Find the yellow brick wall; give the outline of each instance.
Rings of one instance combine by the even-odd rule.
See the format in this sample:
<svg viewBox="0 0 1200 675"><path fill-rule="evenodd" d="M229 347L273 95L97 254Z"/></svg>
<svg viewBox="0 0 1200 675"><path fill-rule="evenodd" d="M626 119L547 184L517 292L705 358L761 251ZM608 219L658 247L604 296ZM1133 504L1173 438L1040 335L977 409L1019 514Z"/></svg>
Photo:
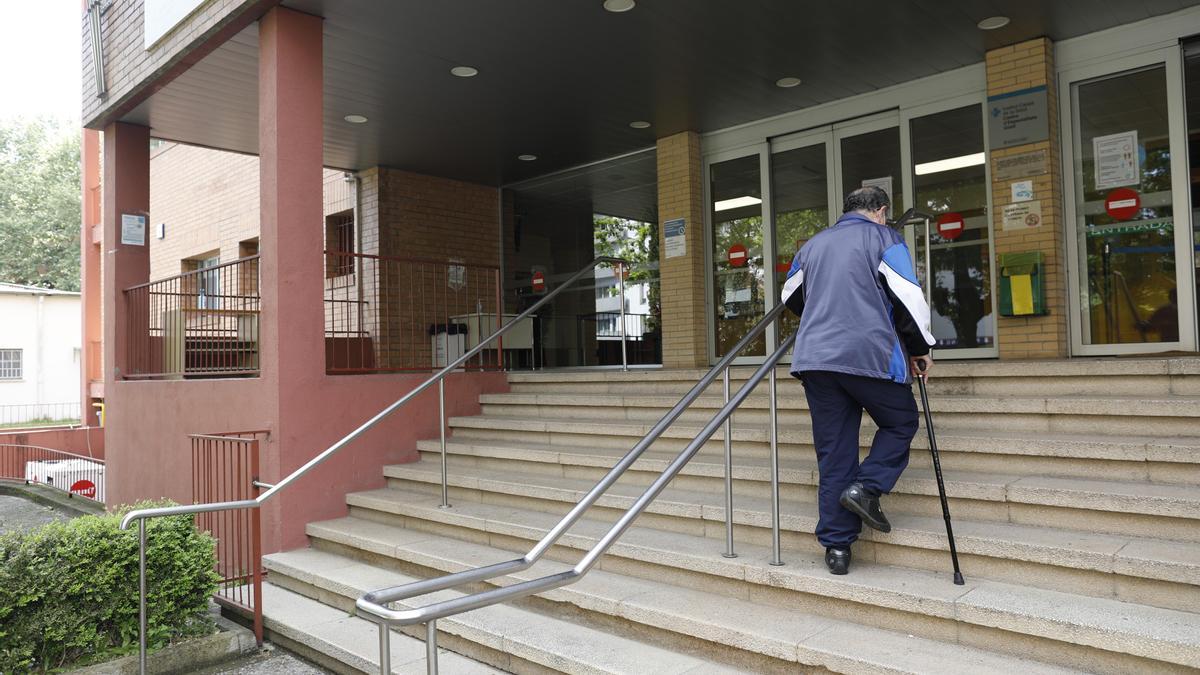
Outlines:
<svg viewBox="0 0 1200 675"><path fill-rule="evenodd" d="M1049 173L1034 177L1034 200L1041 200L1042 227L1007 232L1003 228L1003 207L1011 202L1011 181L993 181L993 220L997 276L999 282L999 255L1038 250L1045 255L1046 274L1044 282L1049 315L1033 317L997 317L998 341L1001 359L1044 358L1066 357L1069 353L1067 287L1065 264L1062 179L1060 167L1058 101L1054 74L1053 43L1044 37L988 51L986 56L987 92L990 96L1046 85L1049 117L1049 137L1047 141L992 151L989 156L993 169L997 159L1036 150L1046 150Z"/></svg>
<svg viewBox="0 0 1200 675"><path fill-rule="evenodd" d="M661 301L663 332L663 366L668 367L695 367L707 364L708 356L706 335L707 317L705 297L705 264L703 184L700 139L697 133L688 131L657 140L658 208L660 227L660 251ZM661 223L678 218L686 218L686 255L673 258L666 257L666 242Z"/></svg>

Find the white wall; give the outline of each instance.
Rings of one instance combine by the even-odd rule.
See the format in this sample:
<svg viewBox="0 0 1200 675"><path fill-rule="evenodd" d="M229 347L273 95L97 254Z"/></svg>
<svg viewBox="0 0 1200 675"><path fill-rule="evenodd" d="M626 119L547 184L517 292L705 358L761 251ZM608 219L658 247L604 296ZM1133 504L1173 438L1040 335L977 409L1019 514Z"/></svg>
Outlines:
<svg viewBox="0 0 1200 675"><path fill-rule="evenodd" d="M80 394L80 348L81 338L80 299L78 295L44 295L0 293L0 349L23 349L23 377L18 380L0 380L0 423L19 422L38 417L78 417L78 407L54 406L49 404L78 403ZM9 406L35 404L40 407L17 411Z"/></svg>

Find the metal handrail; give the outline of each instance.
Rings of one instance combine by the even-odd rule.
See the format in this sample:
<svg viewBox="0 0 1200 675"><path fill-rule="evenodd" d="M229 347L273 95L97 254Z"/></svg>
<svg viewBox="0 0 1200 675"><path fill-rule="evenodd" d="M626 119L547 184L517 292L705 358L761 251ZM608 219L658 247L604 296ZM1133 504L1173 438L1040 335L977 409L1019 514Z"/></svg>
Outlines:
<svg viewBox="0 0 1200 675"><path fill-rule="evenodd" d="M619 268L631 265L628 261L617 257L601 256L594 259L532 305L504 324L493 333L357 428L253 499L132 510L124 516L119 526L124 531L137 521L139 536L139 620L139 674L144 675L146 671L146 624L145 521L150 518L196 514L238 509L257 508L417 396L436 383L439 387L441 426L442 505L447 506L447 492L444 387L444 378L475 356L522 321L527 319L567 288L602 264L617 265L623 294L624 280ZM497 315L503 315L502 308L497 307ZM624 346L625 336L622 330L622 341Z"/></svg>
<svg viewBox="0 0 1200 675"><path fill-rule="evenodd" d="M359 610L374 617L379 626L380 673L390 673L390 626L426 623L427 669L432 675L437 673L436 620L449 616L571 584L586 574L599 559L742 403L761 380L769 374L771 379L771 418L774 556L771 564L779 564L778 471L775 425L775 367L795 340L795 334L785 339L658 477L571 570L409 609L389 610L389 603L521 571L534 565L547 551L640 457L734 360L744 348L781 314L786 305L779 304L770 311L692 387L612 469L545 535L523 557L403 585L369 592L358 599L355 605Z"/></svg>

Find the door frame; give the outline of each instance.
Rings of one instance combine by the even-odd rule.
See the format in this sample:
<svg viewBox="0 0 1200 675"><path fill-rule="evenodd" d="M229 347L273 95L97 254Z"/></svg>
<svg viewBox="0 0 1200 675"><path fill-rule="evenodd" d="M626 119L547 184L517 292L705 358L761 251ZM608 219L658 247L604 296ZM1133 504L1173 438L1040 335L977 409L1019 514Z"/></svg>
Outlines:
<svg viewBox="0 0 1200 675"><path fill-rule="evenodd" d="M1186 119L1183 72L1183 47L1177 42L1169 46L1065 69L1058 73L1061 159L1063 180L1064 244L1067 250L1066 265L1071 356L1103 356L1156 353L1174 351L1195 351L1197 346L1194 248L1192 231ZM1078 109L1076 91L1078 85L1119 76L1138 70L1161 66L1164 70L1167 97L1168 133L1171 152L1172 202L1176 256L1176 283L1179 313L1180 339L1177 343L1083 344L1084 329L1082 311L1086 289L1079 275L1086 262L1080 260L1078 238L1079 230L1074 162L1079 130L1075 122Z"/></svg>

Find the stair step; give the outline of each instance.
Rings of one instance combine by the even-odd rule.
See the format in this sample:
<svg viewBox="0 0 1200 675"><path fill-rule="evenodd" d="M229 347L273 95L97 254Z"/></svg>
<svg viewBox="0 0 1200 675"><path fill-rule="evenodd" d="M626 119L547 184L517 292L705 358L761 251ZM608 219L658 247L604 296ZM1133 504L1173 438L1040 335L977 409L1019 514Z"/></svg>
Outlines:
<svg viewBox="0 0 1200 675"><path fill-rule="evenodd" d="M959 553L1066 566L1106 573L1116 573L1200 586L1200 546L1193 543L1091 533L1011 523L959 520L955 522ZM562 447L492 443L486 444L451 441L447 443L448 453L529 462L544 462L552 466L586 466L609 469L622 453L596 450L575 450ZM887 534L864 530L864 540L943 551L947 549L942 518L897 513L892 515L893 531ZM769 527L767 501L758 499L749 502L735 490L736 523ZM682 469L682 475L724 477L724 466L717 457L699 456ZM741 460L732 466L736 480L768 480L767 461L752 462ZM662 471L674 455L649 452L634 465L635 470ZM803 468L803 463L781 459L781 482L813 476L813 468ZM815 520L811 515L796 520L804 533L811 533ZM418 449L433 452L439 447L437 441L421 441ZM706 502L718 509L719 520L724 521L723 498ZM748 506L763 506L763 511L752 512ZM398 465L402 470L422 465Z"/></svg>
<svg viewBox="0 0 1200 675"><path fill-rule="evenodd" d="M262 592L264 626L270 633L353 670L375 673L379 672L379 649L377 624L354 616L269 582L264 582ZM426 672L426 649L423 641L393 631L390 644L392 672L415 675ZM505 672L440 648L439 653L440 672L457 675L491 675Z"/></svg>
<svg viewBox="0 0 1200 675"><path fill-rule="evenodd" d="M614 634L502 603L437 620L439 631L488 648L499 655L507 655L564 673L625 673L648 672L672 674L694 673L735 674L739 670ZM279 575L339 596L348 608L365 592L410 583L419 579L312 548L264 556L264 564L273 576ZM394 606L409 608L463 596L462 592L447 590L410 600L395 602ZM372 637L377 637L377 629L364 619L356 619L365 622ZM505 670L518 671L520 662L505 665Z"/></svg>
<svg viewBox="0 0 1200 675"><path fill-rule="evenodd" d="M1162 525L1200 530L1200 487L1177 485L960 472L944 472L947 496L967 507L974 516L991 515L990 521L1006 521L1022 517L1008 509L985 514L988 507L1060 507L1127 520L1130 514L1176 519ZM461 488L575 503L595 485L596 477L581 478L461 466L448 473L448 484ZM649 512L679 517L724 520L724 491L699 491L668 486L650 507ZM911 476L902 478L891 495L883 497L885 508L890 502L907 508L892 509L902 514L913 507L912 497L924 498L925 511L938 493L933 476ZM428 460L415 463L384 467L384 475L389 478L441 484L440 467ZM636 474L626 474L597 504L618 509L627 509L646 487L631 480ZM790 460L789 487L800 486L812 489L817 485L816 470L801 460ZM812 501L791 501L781 512L788 514L813 512ZM1186 539L1187 530L1178 532L1177 538ZM742 496L742 503L755 498Z"/></svg>
<svg viewBox="0 0 1200 675"><path fill-rule="evenodd" d="M1200 668L1200 614L1149 607L1136 604L971 578L963 588L950 583L949 574L898 568L858 560L851 576L835 577L826 572L819 553L789 553L785 567L770 566L768 548L741 545L737 559L727 559L717 554L718 547L712 539L634 526L613 546L607 557L662 566L664 577L677 569L766 588L787 589L821 598L891 609L921 616L951 620L979 628L986 627ZM449 509L438 509L435 496L392 488L348 495L348 503L355 507L404 517L407 522L439 523L521 540L536 540L558 520L556 515L504 506L462 502ZM584 519L562 538L559 544L575 549L591 547L608 526ZM995 641L976 633L959 631L960 636ZM312 525L309 536L321 536L319 525ZM1045 660L1048 655L1040 653L1031 656ZM696 578L683 576L694 584Z"/></svg>
<svg viewBox="0 0 1200 675"><path fill-rule="evenodd" d="M1057 667L953 644L865 626L654 581L630 577L594 569L577 583L542 594L549 600L711 642L730 648L764 654L780 660L848 672L962 673L1053 673L1070 672ZM512 558L512 553L436 535L411 538L407 530L354 518L346 518L312 525L316 538L336 539L344 545L374 551L394 546L394 558L445 574ZM569 570L569 565L545 559L530 569L493 580L494 585L503 586ZM398 539L405 541L402 545L392 544Z"/></svg>
<svg viewBox="0 0 1200 675"><path fill-rule="evenodd" d="M1138 462L1200 463L1200 438L1187 436L1167 438L1069 433L1042 433L954 429L937 433L938 447L941 452L989 453L1088 459L1105 459ZM450 427L461 430L508 431L554 434L566 434L639 439L651 429L654 423L622 421L603 422L540 418L529 416L516 417L479 415L470 417L453 417L448 420ZM812 428L806 424L781 423L777 426L780 445L812 445ZM768 429L760 425L748 426L738 424L735 416L732 435L735 442L768 443ZM703 426L678 421L664 432L662 439L692 440L701 430ZM865 418L859 444L868 447L875 430L869 419ZM912 449L929 449L926 433L919 432L912 442ZM618 439L620 446L632 447L632 442ZM718 430L712 442L720 442L722 435Z"/></svg>

